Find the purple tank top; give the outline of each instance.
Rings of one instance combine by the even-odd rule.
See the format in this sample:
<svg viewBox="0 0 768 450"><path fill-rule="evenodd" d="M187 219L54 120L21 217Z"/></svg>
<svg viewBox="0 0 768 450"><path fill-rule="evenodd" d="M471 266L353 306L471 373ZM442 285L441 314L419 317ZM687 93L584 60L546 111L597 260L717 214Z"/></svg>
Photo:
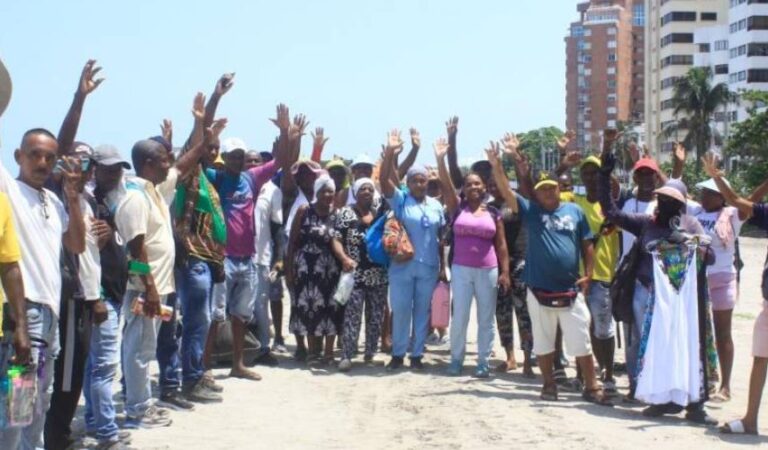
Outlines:
<svg viewBox="0 0 768 450"><path fill-rule="evenodd" d="M454 244L454 254L453 263L474 268L492 268L498 266L498 262L495 247L496 224L493 215L488 211L484 211L478 216L463 208L457 217L453 226Z"/></svg>

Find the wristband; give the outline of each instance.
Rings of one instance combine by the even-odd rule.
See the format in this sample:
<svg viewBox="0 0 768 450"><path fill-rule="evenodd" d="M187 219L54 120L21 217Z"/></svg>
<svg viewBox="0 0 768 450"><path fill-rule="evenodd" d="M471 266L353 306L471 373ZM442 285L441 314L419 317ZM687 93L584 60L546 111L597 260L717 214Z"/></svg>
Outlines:
<svg viewBox="0 0 768 450"><path fill-rule="evenodd" d="M149 263L142 262L137 260L131 260L128 265L129 273L137 275L149 275L150 271Z"/></svg>

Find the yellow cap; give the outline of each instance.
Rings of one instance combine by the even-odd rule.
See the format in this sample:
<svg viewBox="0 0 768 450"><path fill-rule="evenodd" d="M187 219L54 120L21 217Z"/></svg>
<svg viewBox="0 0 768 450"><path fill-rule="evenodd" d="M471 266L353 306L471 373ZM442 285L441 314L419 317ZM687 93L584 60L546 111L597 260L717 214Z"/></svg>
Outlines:
<svg viewBox="0 0 768 450"><path fill-rule="evenodd" d="M558 186L558 182L554 180L550 179L544 179L540 181L535 185L534 189L537 190L545 186L553 186L557 187Z"/></svg>

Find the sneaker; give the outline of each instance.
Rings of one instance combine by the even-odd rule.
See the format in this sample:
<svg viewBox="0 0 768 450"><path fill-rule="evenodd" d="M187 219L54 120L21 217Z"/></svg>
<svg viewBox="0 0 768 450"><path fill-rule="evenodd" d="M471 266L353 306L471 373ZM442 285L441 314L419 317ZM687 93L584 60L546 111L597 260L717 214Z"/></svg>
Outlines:
<svg viewBox="0 0 768 450"><path fill-rule="evenodd" d="M219 403L224 400L220 394L208 390L200 381L191 387L184 390L184 397L191 402L200 403Z"/></svg>
<svg viewBox="0 0 768 450"><path fill-rule="evenodd" d="M404 363L403 357L399 357L393 356L388 364L387 363L386 369L388 372L392 372L398 370L403 367L403 363Z"/></svg>
<svg viewBox="0 0 768 450"><path fill-rule="evenodd" d="M200 382L205 388L212 392L218 393L222 393L224 389L221 385L217 384L215 380L212 376L208 375L204 375Z"/></svg>
<svg viewBox="0 0 768 450"><path fill-rule="evenodd" d="M463 367L463 363L461 361L453 360L452 360L448 369L447 370L447 375L452 377L456 377L461 376L462 371Z"/></svg>
<svg viewBox="0 0 768 450"><path fill-rule="evenodd" d="M168 416L160 414L158 410L155 406L151 406L141 417L135 417L127 416L124 424L124 428L129 429L150 429L154 428L167 427L171 425L172 421Z"/></svg>
<svg viewBox="0 0 768 450"><path fill-rule="evenodd" d="M410 360L410 366L411 370L418 371L422 371L424 370L424 366L422 361L422 357L411 357Z"/></svg>
<svg viewBox="0 0 768 450"><path fill-rule="evenodd" d="M701 425L712 427L717 425L718 421L712 417L707 414L702 408L697 410L686 412L685 419L690 422Z"/></svg>
<svg viewBox="0 0 768 450"><path fill-rule="evenodd" d="M447 345L449 342L449 336L446 334L438 339L438 344L436 344L440 346Z"/></svg>
<svg viewBox="0 0 768 450"><path fill-rule="evenodd" d="M490 377L490 372L489 367L487 363L479 363L473 376L475 378L486 379Z"/></svg>
<svg viewBox="0 0 768 450"><path fill-rule="evenodd" d="M374 356L372 355L365 355L364 358L364 363L367 364L372 364L374 361Z"/></svg>
<svg viewBox="0 0 768 450"><path fill-rule="evenodd" d="M345 358L344 360L343 358L339 364L338 368L340 372L347 372L351 370L352 366L351 360Z"/></svg>
<svg viewBox="0 0 768 450"><path fill-rule="evenodd" d="M278 360L270 353L265 353L254 360L254 365L261 365L271 367L275 367L279 365Z"/></svg>
<svg viewBox="0 0 768 450"><path fill-rule="evenodd" d="M437 333L433 332L428 336L426 340L426 344L429 345L434 346L439 345L439 341L440 339Z"/></svg>
<svg viewBox="0 0 768 450"><path fill-rule="evenodd" d="M117 440L105 441L100 441L94 449L101 450L126 450L130 449L126 442L116 439Z"/></svg>
<svg viewBox="0 0 768 450"><path fill-rule="evenodd" d="M167 391L169 392L162 393L159 399L159 405L178 411L190 411L194 410L194 405L188 401L177 391Z"/></svg>
<svg viewBox="0 0 768 450"><path fill-rule="evenodd" d="M277 339L273 345L272 350L275 353L282 354L286 354L288 353L288 349L285 345L283 340L277 341Z"/></svg>
<svg viewBox="0 0 768 450"><path fill-rule="evenodd" d="M127 431L123 430L119 430L116 436L112 438L103 440L98 439L96 431L90 430L92 431L86 431L86 436L91 438L105 442L110 442L115 440L119 440L128 445L131 441L131 433Z"/></svg>
<svg viewBox="0 0 768 450"><path fill-rule="evenodd" d="M618 392L615 380L607 380L603 382L603 388L604 392L608 395L613 396L618 394Z"/></svg>

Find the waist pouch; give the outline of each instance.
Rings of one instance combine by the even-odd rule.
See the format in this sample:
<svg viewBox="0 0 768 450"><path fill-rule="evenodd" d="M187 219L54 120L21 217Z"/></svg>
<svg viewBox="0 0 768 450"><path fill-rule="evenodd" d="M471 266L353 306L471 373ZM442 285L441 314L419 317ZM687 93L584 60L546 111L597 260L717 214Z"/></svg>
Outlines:
<svg viewBox="0 0 768 450"><path fill-rule="evenodd" d="M579 293L573 290L562 292L556 292L539 289L531 289L534 296L541 306L553 308L567 308L572 306Z"/></svg>

